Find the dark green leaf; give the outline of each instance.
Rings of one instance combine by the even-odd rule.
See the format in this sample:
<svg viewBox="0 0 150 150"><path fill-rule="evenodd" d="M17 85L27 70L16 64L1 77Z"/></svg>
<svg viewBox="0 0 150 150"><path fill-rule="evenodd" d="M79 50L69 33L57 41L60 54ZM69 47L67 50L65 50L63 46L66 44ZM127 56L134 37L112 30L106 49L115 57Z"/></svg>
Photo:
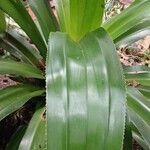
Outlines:
<svg viewBox="0 0 150 150"><path fill-rule="evenodd" d="M150 99L150 86L138 86L139 91L145 96Z"/></svg>
<svg viewBox="0 0 150 150"><path fill-rule="evenodd" d="M145 18L145 19L141 21L129 30L120 36L119 38L115 39L115 42L118 47L120 46L124 47L133 43L145 37L146 35L147 37L150 33L150 20L149 18Z"/></svg>
<svg viewBox="0 0 150 150"><path fill-rule="evenodd" d="M44 111L45 108L39 108L41 109L37 109L33 116L31 120L24 136L19 146L19 149L17 150L45 150L46 148L46 140L45 136L46 122L43 115Z"/></svg>
<svg viewBox="0 0 150 150"><path fill-rule="evenodd" d="M29 100L34 97L39 96L43 93L44 93L44 90L42 90L38 88L30 86L22 85L18 85L20 86L14 86L3 89L0 90L0 120L1 120L13 112L14 112L20 108Z"/></svg>
<svg viewBox="0 0 150 150"><path fill-rule="evenodd" d="M149 148L150 150L150 137L149 139L150 131L150 125L149 125L144 121L142 117L140 117L137 113L130 109L129 108L129 113L131 120L137 128L142 136L145 143Z"/></svg>
<svg viewBox="0 0 150 150"><path fill-rule="evenodd" d="M26 33L31 39L36 46L40 52L40 53L44 58L46 55L47 49L46 44L45 44L39 31L33 21L29 15L27 11L20 0L0 0L0 9L1 9L16 21L19 25Z"/></svg>
<svg viewBox="0 0 150 150"><path fill-rule="evenodd" d="M104 22L103 26L110 34L114 41L117 39L117 41L119 41L122 35L126 34L128 31L131 35L132 32L134 33L136 31L132 31L132 27L134 29L134 28L137 24L141 23L150 16L150 1L148 0L138 0L129 7L126 9L120 14L113 17L105 23Z"/></svg>
<svg viewBox="0 0 150 150"><path fill-rule="evenodd" d="M125 132L123 146L123 150L132 150L132 134L130 122L128 114L126 115L126 119Z"/></svg>
<svg viewBox="0 0 150 150"><path fill-rule="evenodd" d="M146 141L145 143L144 141L140 135L134 132L133 133L133 137L140 146L145 150L149 150L149 148L147 144L146 145Z"/></svg>
<svg viewBox="0 0 150 150"><path fill-rule="evenodd" d="M68 149L75 150L120 150L122 147L123 137L125 122L125 90L121 67L116 51L111 39L110 39L105 31L102 28L89 34L79 43L75 43L69 39L67 35L63 33L51 33L49 41L49 51L47 59L47 69L46 73L47 85L47 124L48 150L64 150Z"/></svg>
<svg viewBox="0 0 150 150"><path fill-rule="evenodd" d="M9 52L13 55L15 54L16 57L21 57L21 59L25 60L34 65L36 65L40 64L41 59L42 59L39 54L37 49L33 48L29 42L16 31L14 30L10 30L5 33L5 36L1 37L0 38L0 47L1 47Z"/></svg>
<svg viewBox="0 0 150 150"><path fill-rule="evenodd" d="M47 0L28 0L30 6L37 18L39 22L44 35L46 41L48 42L49 33L52 31L56 31L58 26L57 23L56 19L53 14L50 7L49 6L48 2L50 1Z"/></svg>

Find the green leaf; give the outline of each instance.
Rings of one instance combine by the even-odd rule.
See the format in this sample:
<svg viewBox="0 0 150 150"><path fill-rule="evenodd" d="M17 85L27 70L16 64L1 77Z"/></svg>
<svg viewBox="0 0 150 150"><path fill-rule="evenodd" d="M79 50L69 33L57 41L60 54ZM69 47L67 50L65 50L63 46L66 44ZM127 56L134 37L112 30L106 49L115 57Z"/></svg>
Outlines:
<svg viewBox="0 0 150 150"><path fill-rule="evenodd" d="M150 86L138 86L138 90L145 96L150 99Z"/></svg>
<svg viewBox="0 0 150 150"><path fill-rule="evenodd" d="M29 100L34 97L39 96L43 93L44 93L44 90L42 90L39 88L34 87L30 86L22 85L16 85L18 86L13 86L3 89L0 90L0 120L1 120L10 114L14 112L20 108Z"/></svg>
<svg viewBox="0 0 150 150"><path fill-rule="evenodd" d="M18 149L16 150L45 150L46 148L45 130L46 126L46 122L43 116L44 110L46 108L41 108L37 109L32 118L26 131L25 135L24 135L22 140L20 144Z"/></svg>
<svg viewBox="0 0 150 150"><path fill-rule="evenodd" d="M134 111L150 126L150 101L139 92L136 88L132 87L128 87L127 93L128 95L128 99L127 104L128 102L128 107L129 107Z"/></svg>
<svg viewBox="0 0 150 150"><path fill-rule="evenodd" d="M8 60L0 59L0 74L6 74L19 75L17 76L21 75L20 76L33 78L44 79L44 76L43 76L41 71L38 69L28 64L14 61L10 60Z"/></svg>
<svg viewBox="0 0 150 150"><path fill-rule="evenodd" d="M127 91L128 97L127 96L128 101L128 105L129 115L131 120L135 126L138 130L140 134L141 134L144 141L149 147L150 149L150 141L149 137L150 133L150 101L139 92L136 88L130 87L129 87Z"/></svg>
<svg viewBox="0 0 150 150"><path fill-rule="evenodd" d="M0 47L1 47L17 57L21 57L21 59L25 60L35 66L40 64L41 59L42 59L38 52L39 51L31 46L31 44L24 38L26 37L21 36L17 31L10 29L12 30L8 30L3 37L0 37Z"/></svg>
<svg viewBox="0 0 150 150"><path fill-rule="evenodd" d="M150 84L150 68L146 66L133 66L129 67L124 67L124 71L126 80L137 80L140 84L149 86Z"/></svg>
<svg viewBox="0 0 150 150"><path fill-rule="evenodd" d="M129 108L129 113L131 120L137 128L142 136L144 140L144 141L149 148L150 150L150 137L149 139L150 131L150 126L144 121L142 117L137 114L137 113L130 109Z"/></svg>
<svg viewBox="0 0 150 150"><path fill-rule="evenodd" d="M120 47L118 46L120 46L124 47L133 43L145 37L146 35L147 37L150 33L150 19L148 18L146 18L140 22L126 32L119 37L120 38L115 39L116 46Z"/></svg>
<svg viewBox="0 0 150 150"><path fill-rule="evenodd" d="M47 84L47 128L48 150L64 150L68 149L75 150L120 150L122 147L123 137L125 122L125 90L123 77L120 63L114 46L112 41L104 30L101 28L89 34L78 43L74 43L65 33L50 33L49 48L47 60L46 82Z"/></svg>
<svg viewBox="0 0 150 150"><path fill-rule="evenodd" d="M28 0L28 2L30 6L37 18L37 19L39 22L44 35L46 41L48 42L49 33L52 31L56 31L58 27L56 19L53 14L50 7L49 6L48 1L46 0Z"/></svg>
<svg viewBox="0 0 150 150"><path fill-rule="evenodd" d="M40 54L44 57L46 56L47 48L45 43L39 31L33 21L29 15L27 11L20 0L0 0L0 9L1 9L11 17L12 17L26 33L31 39L36 46L40 52Z"/></svg>
<svg viewBox="0 0 150 150"><path fill-rule="evenodd" d="M19 145L25 132L26 128L25 126L20 126L15 133L14 133L10 139L10 140L6 147L6 150L18 150Z"/></svg>
<svg viewBox="0 0 150 150"><path fill-rule="evenodd" d="M78 41L88 32L92 31L96 29L101 25L103 17L103 13L105 5L105 1L103 0L62 0L56 0L56 8L58 15L61 31L66 32L70 35L73 40Z"/></svg>
<svg viewBox="0 0 150 150"><path fill-rule="evenodd" d="M6 29L6 24L5 17L4 13L0 10L0 33L4 32Z"/></svg>
<svg viewBox="0 0 150 150"><path fill-rule="evenodd" d="M125 132L123 146L123 150L132 150L132 134L130 122L128 114L126 115L126 119Z"/></svg>
<svg viewBox="0 0 150 150"><path fill-rule="evenodd" d="M138 1L137 1L131 5L131 6L126 9L120 14L113 17L105 23L104 22L103 26L109 33L115 42L116 38L118 42L118 39L119 41L122 35L127 33L128 31L130 34L135 31L131 29L136 26L140 23L142 22L149 17L150 17L150 1L148 0L142 0ZM130 32L131 31L133 32Z"/></svg>
<svg viewBox="0 0 150 150"><path fill-rule="evenodd" d="M134 132L133 133L133 137L140 146L145 150L149 150L149 147L148 146L141 137L140 135Z"/></svg>

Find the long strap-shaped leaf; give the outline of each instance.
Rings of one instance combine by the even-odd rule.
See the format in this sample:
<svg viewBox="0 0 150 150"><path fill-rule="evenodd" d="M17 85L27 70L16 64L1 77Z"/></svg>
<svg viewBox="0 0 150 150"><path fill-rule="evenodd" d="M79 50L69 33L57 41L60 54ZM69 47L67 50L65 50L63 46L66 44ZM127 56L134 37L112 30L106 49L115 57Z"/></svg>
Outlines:
<svg viewBox="0 0 150 150"><path fill-rule="evenodd" d="M0 74L7 74L20 75L20 76L33 78L44 79L44 78L41 71L38 69L28 64L14 61L10 60L6 60L0 59Z"/></svg>
<svg viewBox="0 0 150 150"><path fill-rule="evenodd" d="M15 86L9 87L5 89L0 90L0 120L1 120L5 117L12 113L13 112L14 112L23 106L27 101L36 96L40 96L43 92L44 94L44 90L39 89L31 86L21 85L17 86Z"/></svg>
<svg viewBox="0 0 150 150"><path fill-rule="evenodd" d="M149 98L150 101L150 86L138 86L138 90L145 96L148 98Z"/></svg>
<svg viewBox="0 0 150 150"><path fill-rule="evenodd" d="M0 10L0 33L5 31L6 29L6 24L5 17L4 13Z"/></svg>
<svg viewBox="0 0 150 150"><path fill-rule="evenodd" d="M104 22L103 26L110 34L114 41L115 39L119 40L120 35L121 36L129 30L138 24L142 22L142 20L146 19L150 17L150 1L148 0L140 0L136 1L129 7L120 14L114 17L105 23ZM129 32L130 34L132 33L130 32Z"/></svg>
<svg viewBox="0 0 150 150"><path fill-rule="evenodd" d="M130 67L124 67L124 71L126 80L135 80L139 82L139 83L143 85L150 86L150 68L146 66L132 66Z"/></svg>
<svg viewBox="0 0 150 150"><path fill-rule="evenodd" d="M117 56L113 43L105 31L102 28L89 34L78 44L71 41L66 34L60 33L51 33L49 41L49 51L47 61L47 70L46 74L47 78L47 124L48 150L120 150L122 147L123 135L125 123L125 91L120 63Z"/></svg>
<svg viewBox="0 0 150 150"><path fill-rule="evenodd" d="M49 33L52 31L56 31L58 26L57 23L56 18L54 17L52 12L48 4L48 1L46 0L28 0L29 4L37 18L39 22L44 35L46 41L48 42Z"/></svg>
<svg viewBox="0 0 150 150"><path fill-rule="evenodd" d="M137 24L129 30L121 35L120 37L114 40L114 41L118 48L120 46L124 47L133 43L145 37L146 35L147 37L150 33L150 18L145 18L143 21L138 24Z"/></svg>
<svg viewBox="0 0 150 150"><path fill-rule="evenodd" d="M58 13L58 15L61 31L66 32L76 41L80 40L86 33L92 31L96 29L101 25L103 17L104 6L105 1L103 0L56 0L56 9Z"/></svg>
<svg viewBox="0 0 150 150"><path fill-rule="evenodd" d="M144 150L149 150L149 146L148 146L146 142L145 144L145 142L141 137L141 136L134 132L133 133L133 137L138 143L141 147L143 147Z"/></svg>
<svg viewBox="0 0 150 150"><path fill-rule="evenodd" d="M134 111L140 116L141 116L144 121L147 122L147 123L150 127L150 101L139 92L136 88L130 87L129 87L127 91L128 97L128 107L129 107Z"/></svg>
<svg viewBox="0 0 150 150"><path fill-rule="evenodd" d="M1 9L16 21L20 26L26 33L31 39L38 49L43 57L47 56L46 55L47 48L42 38L42 36L41 36L39 31L33 21L24 7L21 1L19 0L0 0L0 9Z"/></svg>
<svg viewBox="0 0 150 150"><path fill-rule="evenodd" d="M46 148L46 140L45 135L46 135L45 133L46 121L43 115L44 111L45 108L41 108L37 109L32 118L26 131L25 135L24 135L22 140L20 144L18 149L16 150L45 150Z"/></svg>
<svg viewBox="0 0 150 150"><path fill-rule="evenodd" d="M136 88L130 87L129 87L127 91L128 97L128 105L129 115L131 119L131 120L133 123L135 125L142 136L144 140L149 147L150 149L150 137L149 139L150 131L150 101L139 92Z"/></svg>
<svg viewBox="0 0 150 150"><path fill-rule="evenodd" d="M28 43L26 39L17 33L18 32L14 30L10 30L4 33L6 34L2 37L0 37L0 47L3 48L9 52L13 55L15 54L13 53L18 53L18 56L21 55L21 58L25 59L29 62L34 65L38 65L39 64L41 59L42 59L39 53L38 54L38 50L32 47L30 43Z"/></svg>

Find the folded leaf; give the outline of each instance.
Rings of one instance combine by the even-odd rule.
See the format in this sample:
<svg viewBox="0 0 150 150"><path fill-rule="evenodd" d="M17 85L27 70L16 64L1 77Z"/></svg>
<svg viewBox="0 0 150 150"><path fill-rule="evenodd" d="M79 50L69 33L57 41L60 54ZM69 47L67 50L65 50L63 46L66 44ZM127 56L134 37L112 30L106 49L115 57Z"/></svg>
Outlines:
<svg viewBox="0 0 150 150"><path fill-rule="evenodd" d="M74 150L85 150L83 149L92 150L120 150L122 147L123 137L125 122L125 90L121 67L115 48L111 40L105 31L101 28L89 34L78 43L74 43L65 33L51 33L49 41L49 51L47 59L46 84L47 82L47 128L48 150L65 150L69 149Z"/></svg>

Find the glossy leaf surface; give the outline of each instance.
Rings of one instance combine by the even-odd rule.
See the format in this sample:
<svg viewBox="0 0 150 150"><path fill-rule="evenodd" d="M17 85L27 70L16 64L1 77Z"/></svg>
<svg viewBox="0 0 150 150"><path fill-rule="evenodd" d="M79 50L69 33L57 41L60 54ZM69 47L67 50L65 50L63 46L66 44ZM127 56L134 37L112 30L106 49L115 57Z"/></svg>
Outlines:
<svg viewBox="0 0 150 150"><path fill-rule="evenodd" d="M91 33L90 33L78 43L74 43L65 33L51 33L49 41L49 51L47 59L47 69L46 73L47 91L47 126L48 148L50 150L85 150L120 150L122 147L124 127L125 125L125 90L121 67L116 52L115 48L111 40L105 31L101 28Z"/></svg>

